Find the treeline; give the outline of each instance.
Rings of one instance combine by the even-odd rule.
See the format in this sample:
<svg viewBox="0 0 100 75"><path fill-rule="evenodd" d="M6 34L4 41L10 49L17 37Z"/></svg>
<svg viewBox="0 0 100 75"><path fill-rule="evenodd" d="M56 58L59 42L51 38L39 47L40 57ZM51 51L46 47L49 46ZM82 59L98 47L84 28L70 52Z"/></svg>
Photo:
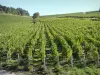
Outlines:
<svg viewBox="0 0 100 75"><path fill-rule="evenodd" d="M79 19L88 18L96 18L100 19L100 16L80 16L74 15L76 16L69 16L57 17L60 18L81 18Z"/></svg>
<svg viewBox="0 0 100 75"><path fill-rule="evenodd" d="M29 12L21 8L17 8L9 7L1 5L0 6L0 13L4 13L16 15L27 16L31 15L28 13Z"/></svg>

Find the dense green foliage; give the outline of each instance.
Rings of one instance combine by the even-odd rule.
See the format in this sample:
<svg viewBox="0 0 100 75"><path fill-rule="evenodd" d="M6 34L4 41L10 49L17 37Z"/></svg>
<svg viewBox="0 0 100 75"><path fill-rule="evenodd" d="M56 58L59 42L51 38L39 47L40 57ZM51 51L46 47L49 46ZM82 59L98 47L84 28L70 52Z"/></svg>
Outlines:
<svg viewBox="0 0 100 75"><path fill-rule="evenodd" d="M39 12L35 12L37 13L34 13L32 17L33 19L33 23L39 22L38 21L38 19L40 15L39 16Z"/></svg>
<svg viewBox="0 0 100 75"><path fill-rule="evenodd" d="M37 12L33 14L32 18L34 19L39 17L39 12Z"/></svg>
<svg viewBox="0 0 100 75"><path fill-rule="evenodd" d="M0 13L4 13L16 15L26 16L30 16L29 15L28 11L25 10L21 8L17 8L9 7L1 5L0 6Z"/></svg>
<svg viewBox="0 0 100 75"><path fill-rule="evenodd" d="M40 21L34 24L30 21L32 21L32 18L28 17L12 16L4 15L0 15L0 68L9 70L13 69L17 70L19 69L24 70L28 70L32 71L36 73L39 71L41 71L40 75L41 74L47 74L47 73L51 75L99 75L100 73L100 60L99 62L100 56L100 21L93 21L90 19L83 19L63 18L40 18Z"/></svg>

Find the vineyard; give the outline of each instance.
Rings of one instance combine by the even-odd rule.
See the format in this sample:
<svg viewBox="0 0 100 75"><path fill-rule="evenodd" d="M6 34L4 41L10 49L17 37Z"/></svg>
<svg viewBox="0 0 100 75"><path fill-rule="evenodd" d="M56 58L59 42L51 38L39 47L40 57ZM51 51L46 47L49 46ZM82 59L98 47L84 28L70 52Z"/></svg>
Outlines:
<svg viewBox="0 0 100 75"><path fill-rule="evenodd" d="M44 18L39 20L39 22L35 23L36 24L32 23L32 19L29 17L12 16L6 15L0 15L0 69L13 70L27 70L31 71L38 72L42 71L43 69L49 72L50 75L100 75L99 71L100 71L99 66L100 68L100 21L93 21L90 19L83 19L63 18L47 18L49 19ZM77 70L82 72L79 74L74 74ZM96 68L94 74L93 70L91 69ZM86 68L83 70L81 70L81 68ZM75 72L72 72L73 69ZM93 67L91 68L88 67Z"/></svg>

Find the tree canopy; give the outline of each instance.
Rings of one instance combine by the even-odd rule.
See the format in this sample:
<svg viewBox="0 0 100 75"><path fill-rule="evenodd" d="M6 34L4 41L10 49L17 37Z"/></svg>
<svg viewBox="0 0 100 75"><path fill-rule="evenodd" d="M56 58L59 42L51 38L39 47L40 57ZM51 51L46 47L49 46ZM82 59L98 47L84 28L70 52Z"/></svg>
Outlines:
<svg viewBox="0 0 100 75"><path fill-rule="evenodd" d="M4 13L16 15L27 16L29 16L30 15L28 11L21 8L17 8L9 7L1 5L0 6L0 13Z"/></svg>
<svg viewBox="0 0 100 75"><path fill-rule="evenodd" d="M39 17L39 12L37 12L33 14L32 18L35 19Z"/></svg>
<svg viewBox="0 0 100 75"><path fill-rule="evenodd" d="M99 7L99 11L100 13L100 9Z"/></svg>

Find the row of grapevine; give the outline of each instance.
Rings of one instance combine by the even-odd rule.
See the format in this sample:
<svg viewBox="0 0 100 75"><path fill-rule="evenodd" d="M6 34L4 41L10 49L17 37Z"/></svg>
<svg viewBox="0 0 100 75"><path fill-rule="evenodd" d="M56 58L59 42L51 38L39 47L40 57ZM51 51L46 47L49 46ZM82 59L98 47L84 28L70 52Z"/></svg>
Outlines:
<svg viewBox="0 0 100 75"><path fill-rule="evenodd" d="M44 32L46 32L44 30L44 26L43 24L41 30L40 35L41 33L40 39L41 43L40 46L40 50L42 51L40 51L43 64L44 64L44 68L46 68L46 46L45 48L46 44L46 40Z"/></svg>
<svg viewBox="0 0 100 75"><path fill-rule="evenodd" d="M86 42L91 45L88 47L89 50L88 50L88 53L91 53L89 52L91 50L91 48L93 46L92 44L94 44L94 46L95 48L92 48L92 50L94 49L94 51L91 51L93 55L93 53L97 53L97 55L96 56L98 56L99 41L96 40L93 41L92 39L90 39L90 37L89 37L86 39L86 37L84 36L83 32L85 33L84 31L83 32L78 32L78 33L82 33L78 35L75 37L75 35L76 33L74 32L74 34L71 33L71 32L69 32L68 30L66 31L65 30L62 30L62 27L59 27L61 25L57 23L60 22L59 20L58 22L53 21L53 24L51 20L48 24L50 23L50 25L49 26L52 27L51 30L55 30L58 34L61 34L59 35L60 36L62 35L66 40L68 43L69 44L73 51L73 54L76 54L76 51L78 53L79 57L82 60L82 58L81 57L83 57L84 60L83 60L84 61L86 60L86 57L89 55L86 55L86 51L87 51L87 49L84 48L86 45L85 45L85 42ZM89 42L92 41L92 44ZM66 27L63 28L66 29ZM57 27L56 25L58 25ZM91 35L91 34L88 34ZM93 38L96 39L96 38ZM97 45L97 48L96 45ZM89 41L89 40L91 40ZM62 21L63 22L63 21ZM63 24L63 23L62 23ZM53 26L53 27L52 26ZM57 29L56 29L57 28ZM95 30L96 31L96 30ZM71 34L71 35L70 34ZM95 41L95 42L94 42ZM87 62L88 62L88 61Z"/></svg>
<svg viewBox="0 0 100 75"><path fill-rule="evenodd" d="M59 68L64 70L67 65L72 67L76 66L79 67L88 66L92 64L94 65L100 66L100 22L98 21L92 21L88 19L80 20L81 19L76 19L56 18L49 19L49 18L47 19L40 19L40 21L34 24L32 24L29 20L25 19L27 20L24 19L20 21L18 19L14 20L10 19L12 20L7 21L7 23L2 23L2 25L0 27L1 31L0 32L0 63L3 65L0 65L1 66L5 68L12 66L19 68L22 67L26 68L29 70L33 70L33 68L38 68L42 66L46 69L52 68L52 71L58 71ZM8 26L8 30L7 28Z"/></svg>
<svg viewBox="0 0 100 75"><path fill-rule="evenodd" d="M59 66L60 65L59 62L59 55L57 46L55 42L54 43L54 38L51 34L47 26L45 26L47 34L49 38L51 45L52 57L53 55L55 64Z"/></svg>
<svg viewBox="0 0 100 75"><path fill-rule="evenodd" d="M64 36L62 36L58 34L50 27L49 26L50 32L53 34L51 35L55 35L54 36L58 42L60 42L62 46L62 56L67 58L66 61L67 62L71 59L72 55L72 49L71 48L63 37Z"/></svg>

